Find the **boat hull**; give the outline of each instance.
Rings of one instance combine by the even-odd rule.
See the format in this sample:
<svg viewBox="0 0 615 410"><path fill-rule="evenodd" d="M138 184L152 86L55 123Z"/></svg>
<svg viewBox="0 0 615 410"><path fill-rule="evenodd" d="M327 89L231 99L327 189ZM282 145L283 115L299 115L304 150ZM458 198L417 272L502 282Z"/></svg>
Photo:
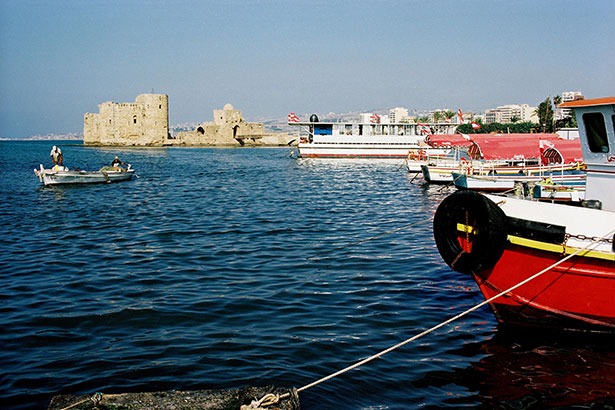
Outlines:
<svg viewBox="0 0 615 410"><path fill-rule="evenodd" d="M615 332L615 305L612 298L615 293L615 273L613 269L613 261L595 258L577 256L549 270L537 278L497 299L489 304L499 323L518 326L548 327L556 329L604 332ZM547 268L560 260L562 255L553 252L543 251L519 245L509 245L494 268L477 274L473 275L485 299L490 299L507 289L525 280L534 274Z"/></svg>
<svg viewBox="0 0 615 410"><path fill-rule="evenodd" d="M559 202L564 202L572 204L580 204L585 198L585 182L581 185L569 184L535 184L532 191L532 198L542 201Z"/></svg>
<svg viewBox="0 0 615 410"><path fill-rule="evenodd" d="M298 147L299 155L303 158L393 158L406 159L408 155L409 150L418 146L415 144L394 144L390 145L384 144L360 144L355 145L351 144L328 144L300 143Z"/></svg>
<svg viewBox="0 0 615 410"><path fill-rule="evenodd" d="M434 216L434 234L440 254L450 267L460 272L470 274L475 280L500 324L568 330L615 333L615 305L612 300L615 293L615 251L613 243L615 228L615 212L547 203L490 195L484 195L471 191L458 191L442 201Z"/></svg>
<svg viewBox="0 0 615 410"><path fill-rule="evenodd" d="M516 181L510 178L503 178L484 176L486 177L479 177L452 171L453 184L459 189L465 189L486 191L495 192L501 192L508 191L513 189Z"/></svg>
<svg viewBox="0 0 615 410"><path fill-rule="evenodd" d="M460 168L445 167L445 168L427 165L421 165L421 169L424 180L430 183L441 184L445 184L452 183L453 179L452 172L457 170Z"/></svg>
<svg viewBox="0 0 615 410"><path fill-rule="evenodd" d="M454 184L458 189L476 190L486 192L499 192L512 191L518 183L529 183L536 184L542 181L549 180L552 188L545 188L545 191L557 192L557 186L553 183L569 186L584 187L586 178L584 173L577 173L557 174L547 173L543 175L466 175L468 174L453 171L452 173ZM556 195L552 195L555 200ZM565 199L564 195L561 199Z"/></svg>

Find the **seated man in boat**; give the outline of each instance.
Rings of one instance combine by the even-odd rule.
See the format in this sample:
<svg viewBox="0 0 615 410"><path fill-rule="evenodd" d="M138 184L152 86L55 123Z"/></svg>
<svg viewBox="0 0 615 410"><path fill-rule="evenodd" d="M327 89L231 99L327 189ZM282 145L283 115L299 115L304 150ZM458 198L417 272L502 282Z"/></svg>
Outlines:
<svg viewBox="0 0 615 410"><path fill-rule="evenodd" d="M115 156L115 157L111 164L112 167L120 167L120 165L124 165L127 164L120 160L118 156Z"/></svg>
<svg viewBox="0 0 615 410"><path fill-rule="evenodd" d="M59 147L55 146L53 146L50 153L50 156L53 164L62 166L63 164L63 155Z"/></svg>

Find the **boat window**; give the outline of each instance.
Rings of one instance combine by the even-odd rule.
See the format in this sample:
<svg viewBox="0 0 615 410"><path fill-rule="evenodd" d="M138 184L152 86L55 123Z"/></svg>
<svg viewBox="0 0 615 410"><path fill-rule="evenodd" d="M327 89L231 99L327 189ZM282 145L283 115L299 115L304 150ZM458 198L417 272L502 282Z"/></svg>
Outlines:
<svg viewBox="0 0 615 410"><path fill-rule="evenodd" d="M314 125L314 135L332 135L332 125Z"/></svg>
<svg viewBox="0 0 615 410"><path fill-rule="evenodd" d="M591 152L601 153L605 153L609 152L609 149L605 122L602 113L595 112L593 113L587 113L583 114L583 121L586 131L589 148Z"/></svg>

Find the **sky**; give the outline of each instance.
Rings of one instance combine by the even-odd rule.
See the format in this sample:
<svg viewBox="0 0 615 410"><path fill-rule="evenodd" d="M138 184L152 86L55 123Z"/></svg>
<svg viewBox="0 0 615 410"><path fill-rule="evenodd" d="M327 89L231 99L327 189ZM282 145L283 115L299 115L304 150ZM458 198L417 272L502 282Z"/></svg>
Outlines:
<svg viewBox="0 0 615 410"><path fill-rule="evenodd" d="M509 104L535 105L565 91L581 91L587 98L615 96L615 0L222 0L218 1L144 0L0 0L0 138L27 138L34 135L82 133L84 112L97 113L100 102L133 102L140 93L168 94L170 125L213 121L212 112L230 102L249 122L284 117L292 111L302 115L378 110L399 107L422 110L439 109L478 111Z"/></svg>

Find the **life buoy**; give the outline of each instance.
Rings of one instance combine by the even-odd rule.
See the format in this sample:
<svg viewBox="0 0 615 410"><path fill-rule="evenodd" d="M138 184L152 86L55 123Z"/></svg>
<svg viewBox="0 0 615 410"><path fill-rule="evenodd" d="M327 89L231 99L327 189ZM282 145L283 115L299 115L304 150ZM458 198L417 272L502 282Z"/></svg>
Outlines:
<svg viewBox="0 0 615 410"><path fill-rule="evenodd" d="M506 215L498 206L485 196L473 191L457 191L443 200L436 210L433 224L434 238L438 249L444 261L453 269L458 272L479 274L483 271L492 268L501 257L507 242Z"/></svg>

